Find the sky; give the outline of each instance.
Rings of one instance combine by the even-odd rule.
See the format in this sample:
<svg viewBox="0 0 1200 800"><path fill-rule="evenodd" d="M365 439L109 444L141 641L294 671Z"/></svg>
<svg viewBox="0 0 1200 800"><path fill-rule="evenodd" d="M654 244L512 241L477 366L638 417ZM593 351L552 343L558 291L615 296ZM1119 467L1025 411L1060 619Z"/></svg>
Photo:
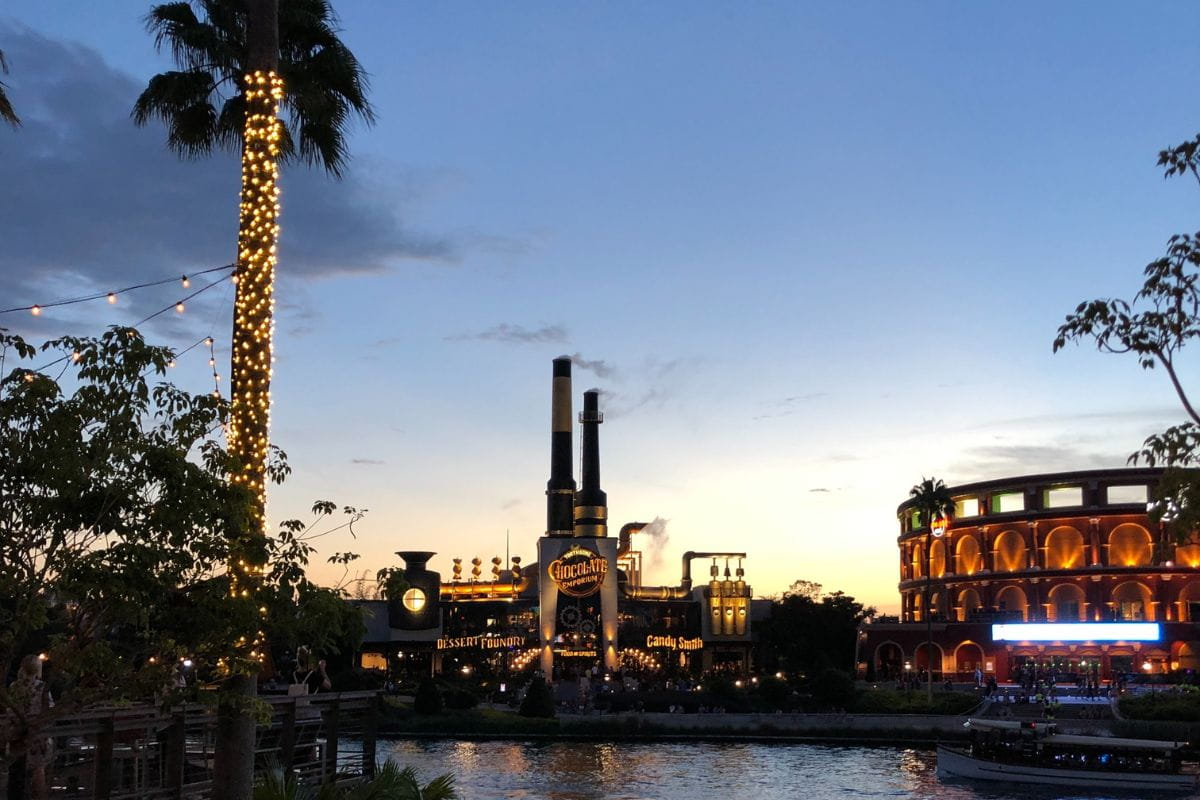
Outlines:
<svg viewBox="0 0 1200 800"><path fill-rule="evenodd" d="M341 182L296 165L284 169L272 434L295 471L268 499L272 519L303 518L318 498L368 510L351 539L344 530L321 539L323 553L358 551L354 573L400 564L394 550L437 550L431 566L449 575L451 558L516 554L531 562L545 523L551 358L574 355L576 403L585 388L602 389L601 467L613 525L664 518L666 536L647 544L648 581L676 583L683 550L743 549L754 593L768 596L803 578L892 612L898 607L897 506L924 475L954 484L1047 471L1121 466L1145 436L1183 418L1166 376L1082 346L1051 353L1056 326L1083 299L1132 295L1171 234L1193 230L1198 187L1162 177L1156 153L1198 133L1192 3L741 3L339 2L343 40L369 71L378 124L351 129L351 166ZM149 77L171 66L141 25L147 2L8 0L0 9L0 43L12 70L3 79L24 126L0 132L0 307L28 305L194 272L233 260L239 168L229 153L186 164L167 151L162 127L135 128L128 111ZM133 322L178 299L179 286L123 294L120 302L0 316L0 324L35 340ZM232 291L222 285L145 327L148 339L181 348L210 333L226 374ZM213 388L202 347L182 357L173 380L198 392ZM317 579L339 582L343 568L316 564Z"/></svg>

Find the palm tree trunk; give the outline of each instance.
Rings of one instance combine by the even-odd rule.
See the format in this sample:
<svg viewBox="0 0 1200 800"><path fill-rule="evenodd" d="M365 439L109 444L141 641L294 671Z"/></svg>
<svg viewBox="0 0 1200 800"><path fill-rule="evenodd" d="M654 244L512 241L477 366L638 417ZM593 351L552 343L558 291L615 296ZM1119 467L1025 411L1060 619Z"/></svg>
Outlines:
<svg viewBox="0 0 1200 800"><path fill-rule="evenodd" d="M283 88L278 75L278 0L247 0L247 54L244 92L247 104L242 156L242 184L239 221L236 295L232 338L231 411L227 443L237 470L230 479L245 486L252 495L249 527L232 553L229 571L232 596L252 598L258 591L264 568L265 493L272 356L274 267L278 232L278 107ZM255 729L253 709L256 686L255 667L258 649L265 646L257 629L244 632L246 643L231 661L236 665L219 702L214 764L213 796L227 800L250 800L253 788Z"/></svg>

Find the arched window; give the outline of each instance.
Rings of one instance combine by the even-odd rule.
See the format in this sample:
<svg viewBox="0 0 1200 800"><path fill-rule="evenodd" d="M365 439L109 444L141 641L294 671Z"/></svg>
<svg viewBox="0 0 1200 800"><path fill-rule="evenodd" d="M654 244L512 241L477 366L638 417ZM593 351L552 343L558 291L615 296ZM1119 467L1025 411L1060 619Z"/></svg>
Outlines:
<svg viewBox="0 0 1200 800"><path fill-rule="evenodd" d="M1108 562L1110 566L1143 566L1151 564L1153 550L1151 537L1148 531L1140 526L1129 523L1117 526L1111 533L1108 540L1109 548Z"/></svg>
<svg viewBox="0 0 1200 800"><path fill-rule="evenodd" d="M1013 530L1003 531L994 541L995 561L995 568L997 572L1014 572L1024 570L1027 565L1026 547L1021 534Z"/></svg>
<svg viewBox="0 0 1200 800"><path fill-rule="evenodd" d="M1000 591L996 596L997 610L1007 612L1019 611L1022 615L1022 619L1028 620L1028 606L1025 594L1019 586L1007 586Z"/></svg>
<svg viewBox="0 0 1200 800"><path fill-rule="evenodd" d="M978 644L969 641L959 644L954 653L956 671L967 679L973 678L972 674L976 668L983 669L985 665L983 650Z"/></svg>
<svg viewBox="0 0 1200 800"><path fill-rule="evenodd" d="M973 588L966 588L961 591L958 596L957 604L960 610L959 615L960 621L968 621L973 613L977 611L981 608L981 603L978 592Z"/></svg>
<svg viewBox="0 0 1200 800"><path fill-rule="evenodd" d="M1068 526L1062 526L1052 530L1045 539L1045 568L1050 569L1069 569L1081 567L1085 564L1082 535L1076 528Z"/></svg>
<svg viewBox="0 0 1200 800"><path fill-rule="evenodd" d="M983 567L979 544L978 540L972 535L964 535L957 541L955 556L955 573L962 575L973 575L980 571Z"/></svg>
<svg viewBox="0 0 1200 800"><path fill-rule="evenodd" d="M911 575L914 579L919 578L924 576L924 552L920 542L914 542L911 549L910 558Z"/></svg>
<svg viewBox="0 0 1200 800"><path fill-rule="evenodd" d="M1127 621L1154 621L1154 612L1151 602L1151 594L1149 588L1137 581L1128 581L1114 588L1112 596L1115 614L1117 619Z"/></svg>
<svg viewBox="0 0 1200 800"><path fill-rule="evenodd" d="M1179 597L1180 621L1195 622L1200 622L1200 582L1194 581L1187 584L1180 590Z"/></svg>
<svg viewBox="0 0 1200 800"><path fill-rule="evenodd" d="M936 578L943 577L945 573L946 561L945 555L946 551L945 542L941 539L935 539L931 545L930 556L930 575Z"/></svg>
<svg viewBox="0 0 1200 800"><path fill-rule="evenodd" d="M1176 546L1174 561L1177 566L1200 567L1200 544L1190 543Z"/></svg>
<svg viewBox="0 0 1200 800"><path fill-rule="evenodd" d="M1086 605L1082 589L1075 584L1065 583L1056 586L1051 589L1048 596L1049 606L1048 621L1067 622L1085 621Z"/></svg>

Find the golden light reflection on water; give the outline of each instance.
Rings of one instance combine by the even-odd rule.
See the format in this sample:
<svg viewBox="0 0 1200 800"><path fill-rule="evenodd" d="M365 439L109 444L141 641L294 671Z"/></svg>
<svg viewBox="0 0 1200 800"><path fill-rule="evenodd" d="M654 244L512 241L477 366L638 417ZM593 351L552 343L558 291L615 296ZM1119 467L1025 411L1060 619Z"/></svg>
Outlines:
<svg viewBox="0 0 1200 800"><path fill-rule="evenodd" d="M938 782L933 751L921 748L826 746L821 745L693 742L682 743L439 741L406 741L380 742L379 755L416 768L423 783L447 771L454 773L463 800L758 800L836 800L840 798L887 798L894 800L1074 800L1080 796L1037 787L1014 792L1001 785L970 785Z"/></svg>

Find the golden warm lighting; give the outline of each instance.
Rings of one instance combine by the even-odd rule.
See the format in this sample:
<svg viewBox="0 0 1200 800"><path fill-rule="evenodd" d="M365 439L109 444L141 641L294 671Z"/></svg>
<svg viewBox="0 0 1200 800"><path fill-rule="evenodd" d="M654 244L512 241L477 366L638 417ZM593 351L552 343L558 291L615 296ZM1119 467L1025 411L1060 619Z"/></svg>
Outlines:
<svg viewBox="0 0 1200 800"><path fill-rule="evenodd" d="M110 291L107 295L107 300L109 304L115 304L117 300L116 294Z"/></svg>
<svg viewBox="0 0 1200 800"><path fill-rule="evenodd" d="M177 313L183 313L185 310L185 306L182 301L175 304L175 309Z"/></svg>
<svg viewBox="0 0 1200 800"><path fill-rule="evenodd" d="M183 275L181 278L181 283L183 288L190 288L190 281L187 275Z"/></svg>
<svg viewBox="0 0 1200 800"><path fill-rule="evenodd" d="M41 313L41 309L39 305L35 305L30 308L32 316L39 316Z"/></svg>

